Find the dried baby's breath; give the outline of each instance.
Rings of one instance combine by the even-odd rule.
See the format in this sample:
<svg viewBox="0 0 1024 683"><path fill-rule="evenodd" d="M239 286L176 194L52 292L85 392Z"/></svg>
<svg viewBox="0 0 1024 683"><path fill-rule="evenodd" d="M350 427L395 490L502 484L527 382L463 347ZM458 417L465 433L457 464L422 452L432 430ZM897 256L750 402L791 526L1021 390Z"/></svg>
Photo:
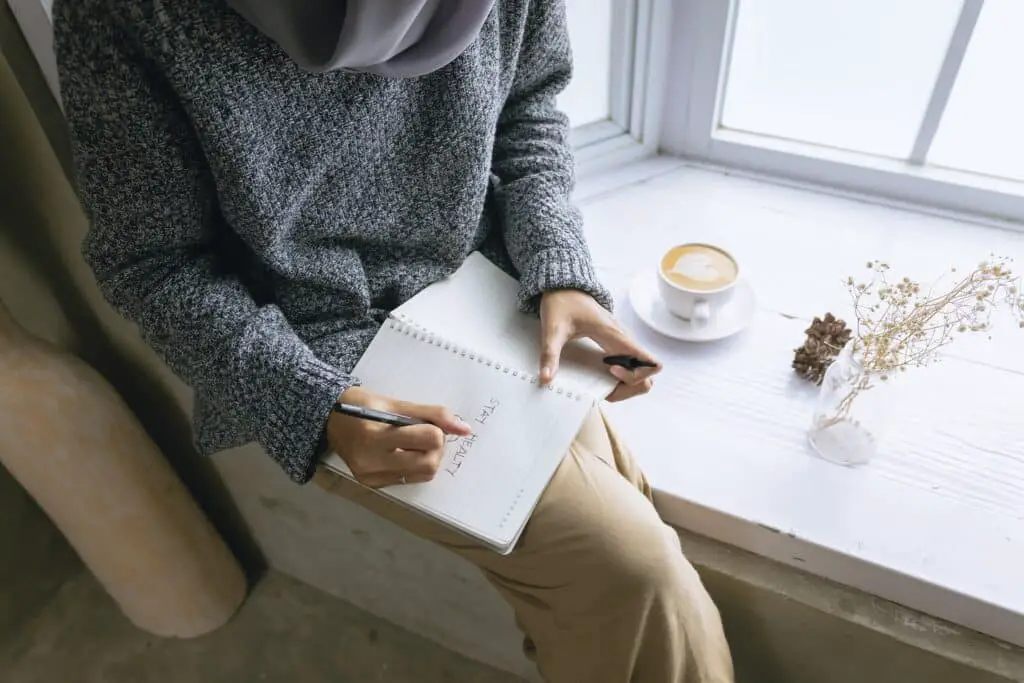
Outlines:
<svg viewBox="0 0 1024 683"><path fill-rule="evenodd" d="M948 274L956 278L950 283L948 275L927 286L907 277L892 277L890 266L884 262L870 262L866 265L872 276L865 282L858 282L852 277L846 281L853 300L855 316L854 350L864 370L870 374L887 375L913 367L926 365L935 359L939 350L953 341L958 335L968 333L988 333L992 327L992 315L998 309L1010 309L1020 327L1024 327L1024 298L1021 294L1020 280L1010 267L1011 259L995 257L982 262L965 276L957 276L957 268L951 268Z"/></svg>
<svg viewBox="0 0 1024 683"><path fill-rule="evenodd" d="M890 265L882 261L870 261L865 265L871 276L863 280L850 276L845 282L853 300L855 327L852 341L854 355L862 370L848 394L840 402L834 418L842 419L848 416L850 405L859 393L872 387L875 380L886 381L909 368L926 366L937 359L940 350L963 334L991 332L993 312L1000 309L1009 309L1019 327L1024 328L1024 300L1020 279L1011 268L1012 259L992 256L964 275L954 267L932 284L924 285L909 277L894 276Z"/></svg>

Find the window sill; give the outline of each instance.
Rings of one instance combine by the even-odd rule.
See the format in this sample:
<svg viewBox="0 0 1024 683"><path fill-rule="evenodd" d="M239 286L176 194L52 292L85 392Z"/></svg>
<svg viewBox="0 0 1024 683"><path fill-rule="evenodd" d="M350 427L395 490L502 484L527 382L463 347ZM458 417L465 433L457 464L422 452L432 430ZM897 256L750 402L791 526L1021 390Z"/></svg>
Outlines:
<svg viewBox="0 0 1024 683"><path fill-rule="evenodd" d="M1019 578L1024 549L1024 426L1018 415L1024 400L1024 361L1018 352L1023 339L1010 321L996 328L993 340L962 339L938 365L906 374L910 401L899 413L877 459L860 469L841 468L811 456L805 436L817 388L796 378L788 366L811 318L829 311L846 318L851 307L842 281L872 259L885 258L899 271L927 280L954 264L969 265L993 252L1024 260L1024 234L691 168L663 159L639 173L634 169L606 176L598 190L592 183L583 188L583 207L595 261L616 296L622 321L666 363L666 371L651 396L611 407L609 411L651 479L662 516L670 523L1024 647L1024 585ZM759 311L750 329L735 338L711 345L690 345L663 338L645 328L631 311L625 294L633 274L652 265L663 247L689 240L713 241L734 251L759 294ZM614 189L614 175L634 184Z"/></svg>

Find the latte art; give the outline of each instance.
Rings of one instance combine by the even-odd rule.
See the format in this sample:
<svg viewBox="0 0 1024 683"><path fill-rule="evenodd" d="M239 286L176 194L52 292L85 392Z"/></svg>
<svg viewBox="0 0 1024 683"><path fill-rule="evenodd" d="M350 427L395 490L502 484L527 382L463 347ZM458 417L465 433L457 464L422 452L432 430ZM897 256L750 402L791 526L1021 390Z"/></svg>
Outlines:
<svg viewBox="0 0 1024 683"><path fill-rule="evenodd" d="M714 291L729 286L738 278L738 268L736 262L726 253L708 245L693 244L676 247L665 254L661 263L661 271L669 281L683 288L698 291Z"/></svg>
<svg viewBox="0 0 1024 683"><path fill-rule="evenodd" d="M716 266L713 259L710 255L702 253L687 253L678 259L670 272L685 278L707 282L714 282L723 276Z"/></svg>

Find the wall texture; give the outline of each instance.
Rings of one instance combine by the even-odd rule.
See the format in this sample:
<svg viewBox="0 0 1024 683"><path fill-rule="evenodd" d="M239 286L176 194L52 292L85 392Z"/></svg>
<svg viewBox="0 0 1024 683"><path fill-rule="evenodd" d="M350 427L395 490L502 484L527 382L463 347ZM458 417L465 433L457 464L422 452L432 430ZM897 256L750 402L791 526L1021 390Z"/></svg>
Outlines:
<svg viewBox="0 0 1024 683"><path fill-rule="evenodd" d="M0 116L0 171L3 175L0 196L9 225L0 233L3 249L0 272L9 267L21 275L0 288L0 292L14 316L37 333L80 356L104 375L130 406L251 574L257 574L265 564L212 463L199 457L193 448L188 417L190 394L146 345L133 328L106 305L78 249L88 226L68 176L67 135L61 115L5 5L0 5L0 37L6 64L0 65L3 93ZM45 314L55 319L50 330L32 329L30 318Z"/></svg>
<svg viewBox="0 0 1024 683"><path fill-rule="evenodd" d="M67 149L66 133L59 109L45 85L5 3L0 3L0 297L16 320L32 334L75 352L103 373L140 415L146 428L171 459L172 463L251 573L258 573L264 562L211 463L199 458L192 449L186 414L188 394L138 338L130 326L103 304L91 275L78 253L78 246L87 226L68 178L67 154L53 151ZM80 562L56 529L6 470L0 469L0 638L14 629L52 595L56 588L81 568Z"/></svg>
<svg viewBox="0 0 1024 683"><path fill-rule="evenodd" d="M53 525L6 470L0 467L0 643L15 633L23 623L52 598L61 585L81 571L81 565L74 553Z"/></svg>
<svg viewBox="0 0 1024 683"><path fill-rule="evenodd" d="M49 600L64 582L81 571L81 565L74 553L50 521L5 469L0 466L0 641L10 635L39 608ZM12 261L8 241L2 237L23 228L21 217L4 190L0 192L0 294L16 281L23 281L25 272ZM34 317L33 326L37 329L46 328L51 335L60 335L60 326L52 302L42 302ZM0 121L7 121L7 105L14 100L16 85L10 72L5 72L0 63ZM0 16L0 46L5 54L12 37L21 38L12 34L12 20L4 4ZM5 163L0 168L0 188L10 185L8 173L17 171ZM7 159L8 147L0 141L0 159Z"/></svg>
<svg viewBox="0 0 1024 683"><path fill-rule="evenodd" d="M4 54L11 69L38 121L46 133L52 147L65 170L70 172L70 154L61 111L53 97L28 45L24 39L7 3L0 1L0 53Z"/></svg>

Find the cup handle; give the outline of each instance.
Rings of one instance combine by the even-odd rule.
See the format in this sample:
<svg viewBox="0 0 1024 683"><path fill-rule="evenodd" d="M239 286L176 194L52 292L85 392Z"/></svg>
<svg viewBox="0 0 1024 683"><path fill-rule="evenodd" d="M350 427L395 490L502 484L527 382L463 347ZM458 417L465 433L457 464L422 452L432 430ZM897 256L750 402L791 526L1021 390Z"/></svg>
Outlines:
<svg viewBox="0 0 1024 683"><path fill-rule="evenodd" d="M694 323L702 325L708 323L710 319L710 307L708 301L703 299L701 299L696 301L693 307L692 318Z"/></svg>

